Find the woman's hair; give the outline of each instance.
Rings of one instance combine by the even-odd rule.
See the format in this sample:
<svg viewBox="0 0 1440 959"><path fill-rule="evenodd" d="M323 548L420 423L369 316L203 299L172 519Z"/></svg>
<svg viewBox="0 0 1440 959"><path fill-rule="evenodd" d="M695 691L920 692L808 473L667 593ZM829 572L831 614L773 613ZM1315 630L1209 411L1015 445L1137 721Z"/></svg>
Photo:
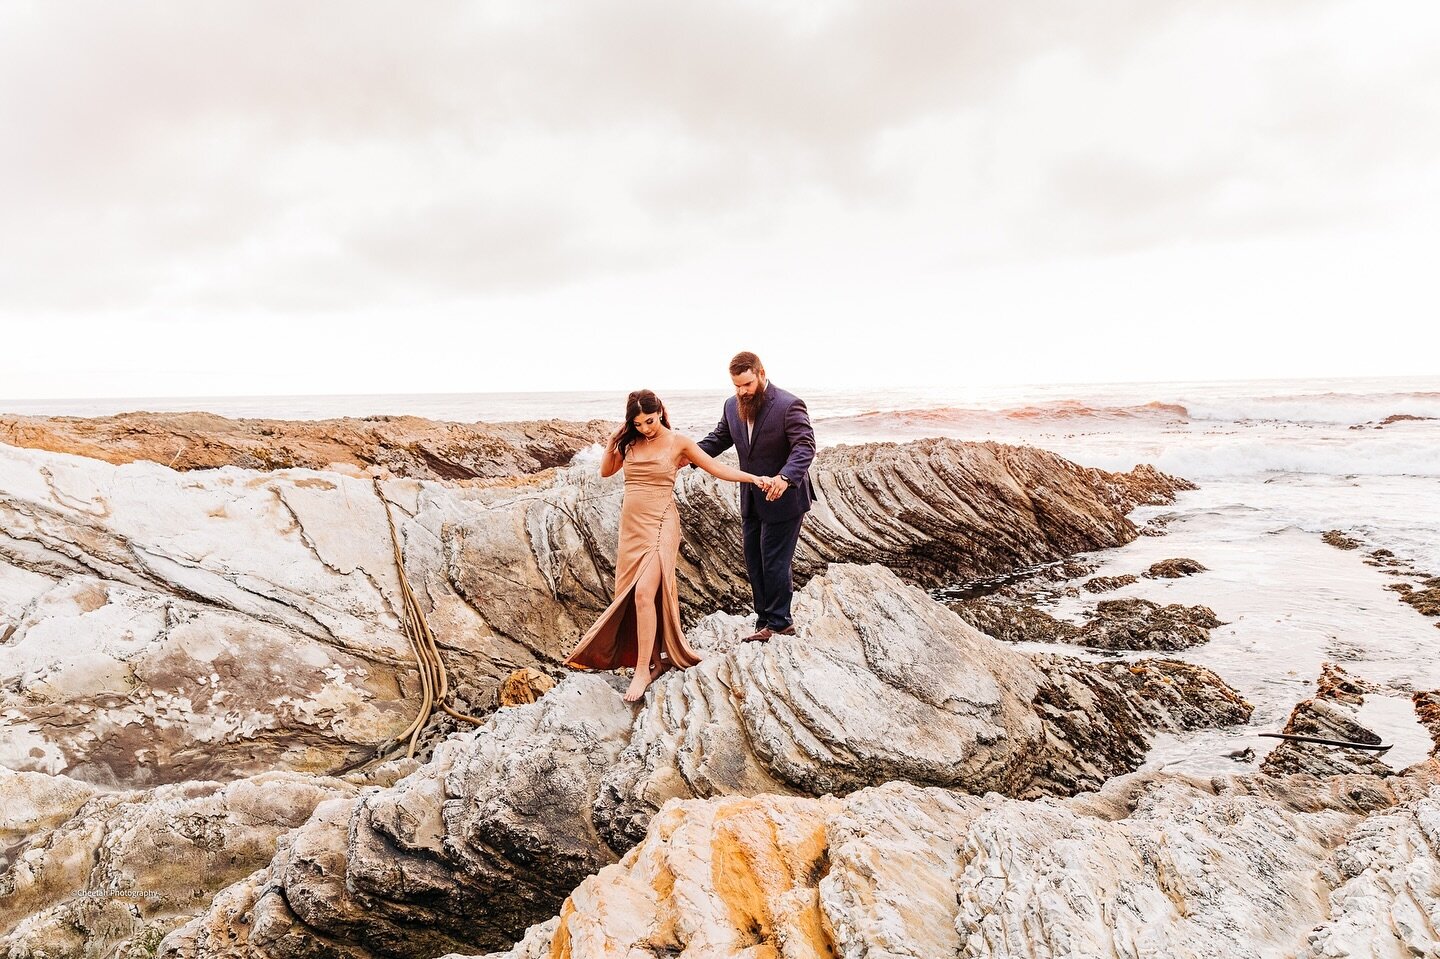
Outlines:
<svg viewBox="0 0 1440 959"><path fill-rule="evenodd" d="M641 435L634 425L634 420L642 414L659 413L662 425L669 429L670 425L663 403L653 391L646 389L630 392L627 398L625 417L625 430L617 446L620 455L623 460L630 445L638 440Z"/></svg>

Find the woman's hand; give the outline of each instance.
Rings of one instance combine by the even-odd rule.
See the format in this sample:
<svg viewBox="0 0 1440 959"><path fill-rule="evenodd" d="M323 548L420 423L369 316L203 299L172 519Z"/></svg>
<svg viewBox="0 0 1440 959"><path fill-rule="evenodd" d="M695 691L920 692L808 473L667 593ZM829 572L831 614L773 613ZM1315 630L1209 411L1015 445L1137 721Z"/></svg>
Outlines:
<svg viewBox="0 0 1440 959"><path fill-rule="evenodd" d="M618 452L618 446L621 439L626 431L626 426L622 424L611 435L606 445L606 451L611 453Z"/></svg>

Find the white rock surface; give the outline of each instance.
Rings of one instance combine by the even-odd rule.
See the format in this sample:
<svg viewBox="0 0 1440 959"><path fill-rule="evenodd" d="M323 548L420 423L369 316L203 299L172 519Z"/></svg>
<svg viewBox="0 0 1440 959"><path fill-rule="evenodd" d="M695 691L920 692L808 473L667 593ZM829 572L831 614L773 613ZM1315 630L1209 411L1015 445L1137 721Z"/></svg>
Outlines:
<svg viewBox="0 0 1440 959"><path fill-rule="evenodd" d="M296 468L268 473L230 467L181 473L144 460L118 466L65 454L0 446L0 765L124 787L248 775L275 768L331 773L364 761L412 720L419 683L412 654L399 629L396 573L383 508L369 480ZM483 707L503 678L520 667L554 668L609 599L621 487L583 464L544 474L463 487L436 481L393 480L384 484L403 537L406 568L442 646L456 687ZM798 562L804 576L837 561L878 560L921 582L994 571L1127 540L1135 534L1123 513L1156 482L1082 469L1043 451L987 444L923 441L825 451L815 473L826 498L808 520ZM677 492L686 537L680 567L682 601L689 616L747 603L735 489L693 469L683 473Z"/></svg>
<svg viewBox="0 0 1440 959"><path fill-rule="evenodd" d="M499 711L484 728L442 743L431 763L392 787L348 803L332 802L285 841L269 868L226 891L206 914L166 938L160 954L171 959L264 956L303 959L303 944L318 937L353 955L427 957L465 945L509 944L528 925L553 910L578 883L654 831L653 817L668 799L762 793L788 795L846 792L898 779L1020 796L1093 787L1140 762L1148 733L1180 724L1241 721L1249 711L1212 673L1151 663L1123 664L1119 680L1106 664L1033 659L985 636L884 568L838 565L797 594L798 635L760 644L737 644L736 618L718 614L691 631L706 660L692 669L660 677L640 707L622 703L623 677L575 674L535 703ZM1125 705L1149 688L1130 681L1169 689L1140 708Z"/></svg>
<svg viewBox="0 0 1440 959"><path fill-rule="evenodd" d="M161 786L149 791L101 792L87 784L36 773L16 773L0 768L0 955L8 957L115 956L130 944L153 951L162 936L206 906L215 892L240 879L271 859L277 838L305 822L322 799L355 796L358 787L342 781L293 773L270 773L225 784L196 782Z"/></svg>
<svg viewBox="0 0 1440 959"><path fill-rule="evenodd" d="M1372 812L1306 777L1191 780L1161 773L1117 779L1097 795L1026 802L893 783L840 798L765 797L672 801L660 812L643 844L575 889L556 918L533 928L515 948L488 959L745 956L781 959L936 957L1280 957L1436 955L1440 912L1439 789L1416 778L1391 795L1376 782L1362 784L1383 808Z"/></svg>

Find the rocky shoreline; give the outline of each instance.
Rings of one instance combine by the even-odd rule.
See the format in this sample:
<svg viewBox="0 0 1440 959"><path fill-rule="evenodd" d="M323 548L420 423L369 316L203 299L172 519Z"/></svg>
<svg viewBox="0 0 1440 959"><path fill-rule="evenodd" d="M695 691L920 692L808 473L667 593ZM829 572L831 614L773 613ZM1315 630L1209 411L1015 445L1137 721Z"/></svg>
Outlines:
<svg viewBox="0 0 1440 959"><path fill-rule="evenodd" d="M1323 955L1433 949L1440 910L1440 765L1434 757L1400 772L1355 752L1283 742L1250 775L1202 779L1137 771L1155 735L1246 723L1252 708L1212 670L1164 658L1085 659L1012 647L1036 639L1109 651L1176 650L1204 641L1219 621L1207 607L1102 599L1084 625L1056 620L1035 605L1047 591L1108 592L1074 555L1125 545L1143 532L1125 514L1193 487L1143 466L1123 475L1084 468L1036 448L940 440L824 449L814 469L821 496L798 553L797 637L737 648L745 599L734 489L687 470L676 491L685 535L679 572L688 636L706 661L660 679L638 708L620 702L621 677L560 671L563 652L607 599L620 496L583 453L605 424L429 424L409 418L303 424L137 414L95 421L0 418L0 457L0 948L7 956L340 957L723 955ZM420 759L384 761L389 743L414 715L415 665L402 634L384 500L395 513L406 571L439 638L463 707L489 718L479 729L432 721ZM1366 682L1329 666L1285 730L1370 742L1358 717ZM937 602L924 589L1005 578L1039 566L1051 571L975 597ZM1144 571L1150 578L1204 573L1200 564L1177 557ZM1415 710L1440 743L1436 692L1421 692Z"/></svg>
<svg viewBox="0 0 1440 959"><path fill-rule="evenodd" d="M595 421L580 423L557 420L494 424L442 422L411 416L380 416L309 421L258 419L232 419L205 412L161 413L135 412L97 418L0 415L0 444L80 455L117 465L145 460L179 471L202 470L230 466L263 471L299 468L365 474L373 470L394 477L456 481L493 479L534 473L569 463L580 449L605 440L614 424Z"/></svg>
<svg viewBox="0 0 1440 959"><path fill-rule="evenodd" d="M1397 579L1386 587L1398 595L1399 600L1413 608L1422 615L1429 617L1440 617L1440 575L1419 569L1412 563L1395 555L1392 550L1381 547L1369 551L1365 564L1379 568L1385 573ZM1361 548L1365 543L1339 530L1329 530L1322 537L1327 544L1346 551ZM1435 627L1440 629L1440 622L1435 622Z"/></svg>
<svg viewBox="0 0 1440 959"><path fill-rule="evenodd" d="M0 446L0 593L8 626L0 666L7 679L0 706L17 712L0 731L0 764L126 788L193 779L226 779L278 768L331 774L367 760L409 722L417 684L399 618L401 601L386 517L387 500L397 521L408 579L425 601L465 711L492 709L499 684L517 668L555 670L584 627L608 602L622 487L583 463L475 486L435 480L372 480L313 470L257 471L231 467L185 473L143 461L116 466L87 458ZM799 583L835 563L878 562L921 585L1000 572L1134 539L1125 511L1161 490L1166 481L1154 473L1112 474L1079 468L1041 450L948 441L823 450L813 471L823 499L808 521L796 562ZM712 610L739 610L747 601L735 489L695 470L685 472L677 496L684 533L678 577L687 624Z"/></svg>

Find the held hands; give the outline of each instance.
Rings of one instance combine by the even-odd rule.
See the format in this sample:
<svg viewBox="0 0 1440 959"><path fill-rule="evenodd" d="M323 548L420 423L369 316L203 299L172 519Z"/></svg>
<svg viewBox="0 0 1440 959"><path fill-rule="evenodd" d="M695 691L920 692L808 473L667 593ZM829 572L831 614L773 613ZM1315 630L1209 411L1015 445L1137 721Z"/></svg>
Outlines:
<svg viewBox="0 0 1440 959"><path fill-rule="evenodd" d="M788 481L782 476L774 477L756 477L753 481L758 487L766 493L766 500L772 502L780 497L789 487Z"/></svg>

